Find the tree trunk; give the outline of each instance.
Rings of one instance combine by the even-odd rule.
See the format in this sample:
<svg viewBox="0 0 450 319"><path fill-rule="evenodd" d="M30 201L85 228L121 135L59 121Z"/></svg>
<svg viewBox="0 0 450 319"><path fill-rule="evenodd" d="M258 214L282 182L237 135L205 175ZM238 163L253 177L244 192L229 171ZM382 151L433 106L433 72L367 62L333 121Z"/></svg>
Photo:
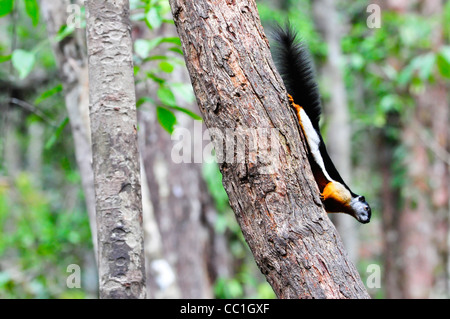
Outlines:
<svg viewBox="0 0 450 319"><path fill-rule="evenodd" d="M140 108L139 115L141 144L141 151L146 172L151 172L147 177L148 186L150 190L152 209L158 225L158 230L161 234L161 241L163 256L156 257L147 255L149 265L158 266L163 259L166 263L166 269L170 268L174 275L174 280L178 289L177 297L188 298L214 298L213 285L218 276L225 276L229 274L228 270L226 242L224 236L215 232L213 223L216 218L216 212L212 198L209 194L202 176L202 167L200 163L195 163L192 156L189 163L175 161L172 156L175 145L180 144L176 131L171 137L157 121L155 105L144 105ZM189 132L190 139L183 140L187 149L191 149L191 155L202 154L202 144L203 130L202 123L194 120L184 114L177 113L177 127L184 132ZM147 96L157 99L156 93L158 86L155 82L148 80L137 86L138 95ZM148 34L147 30L143 32L143 37L150 39L155 36L164 37L171 37L176 36L175 26L167 24L160 28L156 34ZM175 83L187 83L189 79L186 69L178 66L169 76L169 81ZM198 112L197 106L177 98L177 104L194 112ZM150 284L153 288L148 290L151 294L156 296L166 289L160 285ZM154 55L167 55L167 48L162 47L152 50ZM154 267L150 266L147 272L154 272Z"/></svg>
<svg viewBox="0 0 450 319"><path fill-rule="evenodd" d="M89 115L88 86L87 60L85 52L85 42L81 30L75 29L74 34L67 36L62 42L56 42L54 39L61 27L65 26L68 19L67 9L70 4L69 0L54 1L50 0L41 0L40 5L41 11L46 21L47 29L58 68L64 91L65 102L74 141L75 154L89 218L93 244L95 253L97 250L97 232L95 206L95 198L92 165L92 157Z"/></svg>
<svg viewBox="0 0 450 319"><path fill-rule="evenodd" d="M140 174L140 163L137 145L137 126L131 38L129 15L129 4L127 0L112 2L111 1L87 1L87 36L89 71L90 112L94 178L98 234L100 298L146 298L145 275Z"/></svg>
<svg viewBox="0 0 450 319"><path fill-rule="evenodd" d="M404 285L402 278L402 265L401 258L402 254L400 245L401 235L399 223L400 219L399 209L399 199L401 196L400 188L393 186L394 173L392 170L392 164L394 161L394 150L396 146L390 138L386 136L385 131L380 131L378 138L378 143L377 148L380 152L377 158L378 168L381 172L382 184L383 186L380 191L383 237L383 285L385 293L385 297L389 299L398 299L403 297ZM388 126L398 125L398 116L391 114L387 115Z"/></svg>
<svg viewBox="0 0 450 319"><path fill-rule="evenodd" d="M204 0L170 0L175 23L182 43L187 65L198 103L206 125L212 131L212 139L219 158L223 147L221 134L234 133L238 139L245 138L243 131L250 139L265 130L271 132L270 139L259 138L257 147L248 147L245 151L245 160L233 159L244 154L235 154L234 149L225 154L226 161L220 164L225 189L229 196L230 203L257 264L279 298L369 298L368 294L354 266L347 258L338 234L326 215L319 198L319 192L307 161L303 137L297 125L294 113L290 110L285 89L272 61L268 43L261 25L254 0L226 1L212 3Z"/></svg>
<svg viewBox="0 0 450 319"><path fill-rule="evenodd" d="M404 210L400 216L400 225L402 233L403 265L404 294L406 298L430 298L436 290L437 281L441 276L438 269L444 270L445 258L439 260L439 247L446 247L446 242L445 234L447 230L442 227L443 222L447 219L446 212L448 212L448 189L447 185L448 167L436 154L435 145L445 150L447 146L448 122L448 97L445 82L439 77L435 83L426 85L424 90L415 97L417 105L412 115L407 121L402 135L403 141L410 153L406 166L409 180L406 194ZM443 10L442 0L423 0L421 4L421 13L427 17L439 16ZM432 50L435 52L439 51L443 44L442 24L438 24L434 29L431 36ZM427 136L427 128L434 132L432 137ZM444 291L440 288L440 295Z"/></svg>

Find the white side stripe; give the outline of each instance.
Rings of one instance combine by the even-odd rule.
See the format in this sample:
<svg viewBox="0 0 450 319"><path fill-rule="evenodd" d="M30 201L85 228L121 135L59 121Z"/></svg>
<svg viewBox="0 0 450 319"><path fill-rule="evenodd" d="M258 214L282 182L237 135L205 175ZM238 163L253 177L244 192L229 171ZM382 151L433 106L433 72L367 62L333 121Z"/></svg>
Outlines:
<svg viewBox="0 0 450 319"><path fill-rule="evenodd" d="M303 108L300 108L300 118L303 128L305 132L307 142L314 159L321 169L326 178L330 181L334 181L328 174L325 167L322 157L319 150L320 138L313 126L312 123Z"/></svg>

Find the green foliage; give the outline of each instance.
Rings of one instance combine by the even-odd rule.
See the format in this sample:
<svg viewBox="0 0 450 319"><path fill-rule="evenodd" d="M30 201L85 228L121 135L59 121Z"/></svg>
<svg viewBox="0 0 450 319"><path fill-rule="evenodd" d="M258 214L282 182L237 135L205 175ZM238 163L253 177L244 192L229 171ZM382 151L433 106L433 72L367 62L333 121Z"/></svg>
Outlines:
<svg viewBox="0 0 450 319"><path fill-rule="evenodd" d="M174 114L169 109L162 107L158 106L156 110L157 112L157 118L162 127L166 130L171 134L173 133L175 124L176 124L176 118Z"/></svg>
<svg viewBox="0 0 450 319"><path fill-rule="evenodd" d="M66 117L55 130L45 145L45 149L48 150L52 147L60 136L63 131L63 130L68 123L69 123L69 119L70 118Z"/></svg>
<svg viewBox="0 0 450 319"><path fill-rule="evenodd" d="M0 0L0 17L2 17L9 14L13 9L14 5L14 0Z"/></svg>
<svg viewBox="0 0 450 319"><path fill-rule="evenodd" d="M183 54L181 48L181 43L179 37L155 37L151 39L138 39L134 41L135 63L135 74L138 83L143 80L150 80L156 83L158 87L156 96L158 101L151 97L141 97L137 102L137 106L140 107L145 104L149 104L156 108L156 112L158 121L165 130L172 134L177 122L175 113L180 112L185 114L196 120L201 120L201 117L188 109L180 106L173 89L176 89L177 94L180 98L188 103L193 101L193 94L192 89L187 89L190 85L178 83L173 83L166 79L168 75L174 72L177 67L184 67L184 61L178 56ZM132 16L132 20L139 21L144 21L151 30L160 28L165 23L173 23L169 16L170 8L167 1L149 0L135 0L130 3L132 9L140 9ZM149 66L156 66L156 68L149 68ZM173 51L175 55L171 54Z"/></svg>
<svg viewBox="0 0 450 319"><path fill-rule="evenodd" d="M90 249L90 235L87 216L83 211L62 211L55 206L49 194L38 190L28 174L22 172L9 187L0 188L0 257L2 261L0 269L0 298L58 298L72 294L66 286L67 273L65 268L70 264L83 264L83 258L84 250ZM81 297L85 297L84 292L78 289L76 293Z"/></svg>
<svg viewBox="0 0 450 319"><path fill-rule="evenodd" d="M33 26L35 26L38 24L39 20L39 6L37 0L24 0L25 4L25 8L28 15L32 21Z"/></svg>
<svg viewBox="0 0 450 319"><path fill-rule="evenodd" d="M57 93L62 91L63 89L62 84L57 84L57 85L43 92L35 99L34 104L39 104Z"/></svg>
<svg viewBox="0 0 450 319"><path fill-rule="evenodd" d="M438 52L437 57L436 63L439 71L442 76L446 78L450 79L450 46L443 46L441 50Z"/></svg>

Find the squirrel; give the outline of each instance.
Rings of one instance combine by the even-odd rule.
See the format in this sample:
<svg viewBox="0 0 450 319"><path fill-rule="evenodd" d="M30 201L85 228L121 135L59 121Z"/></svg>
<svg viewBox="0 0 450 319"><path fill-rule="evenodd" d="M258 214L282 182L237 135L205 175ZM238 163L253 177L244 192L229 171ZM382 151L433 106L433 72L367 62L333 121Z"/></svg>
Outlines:
<svg viewBox="0 0 450 319"><path fill-rule="evenodd" d="M320 96L311 57L308 50L303 42L297 40L297 34L289 24L284 27L278 26L274 27L273 37L275 41L274 56L275 63L286 87L290 104L295 112L299 124L305 136L308 148L308 159L315 179L320 191L325 210L329 213L345 213L351 215L361 223L369 223L371 216L371 209L364 196L354 194L343 180L333 163L328 153L320 131L319 123L321 112L321 105Z"/></svg>

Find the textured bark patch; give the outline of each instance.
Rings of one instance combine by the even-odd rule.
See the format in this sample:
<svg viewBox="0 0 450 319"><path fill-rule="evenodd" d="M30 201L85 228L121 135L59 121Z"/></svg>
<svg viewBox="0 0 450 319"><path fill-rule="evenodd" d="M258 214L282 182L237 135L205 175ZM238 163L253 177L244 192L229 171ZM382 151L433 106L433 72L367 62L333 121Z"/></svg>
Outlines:
<svg viewBox="0 0 450 319"><path fill-rule="evenodd" d="M306 158L304 139L288 103L286 91L272 61L268 43L259 20L255 2L251 0L229 1L185 0L170 0L172 10L196 97L207 127L221 131L228 129L260 128L275 129L277 133L272 136L279 152L270 159L274 169L270 174L262 174L262 163L222 163L220 167L223 177L223 183L236 217L257 264L279 298L368 298L367 293L354 266L346 259L346 255L335 229L327 217L320 202L319 193ZM212 139L216 147L221 147L217 133Z"/></svg>
<svg viewBox="0 0 450 319"><path fill-rule="evenodd" d="M87 36L90 86L90 108L94 178L96 201L98 235L100 298L145 298L145 280L140 173L140 161L137 148L137 124L133 67L128 4L128 0L116 1L87 1Z"/></svg>

